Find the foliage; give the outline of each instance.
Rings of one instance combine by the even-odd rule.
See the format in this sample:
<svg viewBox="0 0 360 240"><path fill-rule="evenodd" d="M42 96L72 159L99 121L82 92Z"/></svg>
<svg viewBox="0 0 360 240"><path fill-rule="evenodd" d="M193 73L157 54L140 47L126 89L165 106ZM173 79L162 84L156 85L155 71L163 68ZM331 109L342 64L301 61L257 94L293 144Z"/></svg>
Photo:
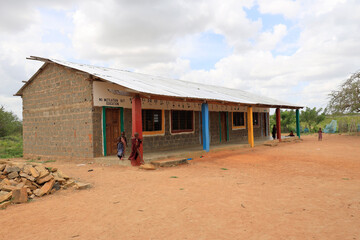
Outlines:
<svg viewBox="0 0 360 240"><path fill-rule="evenodd" d="M282 111L281 109L280 113L281 119L281 131L283 132L287 132L294 131L295 133L296 123L296 113L294 110L286 111ZM276 125L276 114L274 114L270 116L270 127L272 128L273 125Z"/></svg>
<svg viewBox="0 0 360 240"><path fill-rule="evenodd" d="M24 156L23 155L23 147L22 149L23 143L22 136L20 135L11 135L13 136L8 136L0 138L0 158L20 157Z"/></svg>
<svg viewBox="0 0 360 240"><path fill-rule="evenodd" d="M18 118L16 115L11 112L5 111L4 107L2 106L0 106L0 137L2 137L12 135L21 134L22 132L22 123Z"/></svg>
<svg viewBox="0 0 360 240"><path fill-rule="evenodd" d="M318 109L315 108L317 107L312 108L306 107L306 109L302 111L301 110L300 118L301 122L304 122L306 127L308 127L310 131L316 131L316 129L315 128L313 129L312 127L315 127L325 119L325 112L326 111L322 112L323 109L322 108Z"/></svg>
<svg viewBox="0 0 360 240"><path fill-rule="evenodd" d="M326 115L325 119L321 122L319 123L319 127L326 128L324 127L332 121L332 120L336 120L338 124L337 132L343 132L341 133L348 132L355 132L359 129L357 129L360 124L360 114L345 114L347 115L341 114L342 115L337 114L339 115Z"/></svg>
<svg viewBox="0 0 360 240"><path fill-rule="evenodd" d="M329 94L330 100L328 105L328 109L330 113L356 113L354 112L360 113L360 70L351 76L345 82L341 84L340 89L341 90L333 91Z"/></svg>

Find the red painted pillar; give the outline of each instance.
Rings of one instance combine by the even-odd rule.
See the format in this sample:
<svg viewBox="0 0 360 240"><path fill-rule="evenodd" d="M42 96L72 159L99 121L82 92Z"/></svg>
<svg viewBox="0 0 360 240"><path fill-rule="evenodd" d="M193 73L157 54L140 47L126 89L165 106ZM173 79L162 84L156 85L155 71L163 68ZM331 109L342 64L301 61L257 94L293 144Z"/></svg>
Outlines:
<svg viewBox="0 0 360 240"><path fill-rule="evenodd" d="M277 136L279 140L280 143L281 141L281 121L280 112L280 108L277 108L276 111L276 124L277 132Z"/></svg>
<svg viewBox="0 0 360 240"><path fill-rule="evenodd" d="M143 140L142 127L142 115L141 100L139 96L135 96L132 100L132 137L136 131L139 135L139 137L142 141ZM140 151L142 158L143 156L143 144L141 144Z"/></svg>

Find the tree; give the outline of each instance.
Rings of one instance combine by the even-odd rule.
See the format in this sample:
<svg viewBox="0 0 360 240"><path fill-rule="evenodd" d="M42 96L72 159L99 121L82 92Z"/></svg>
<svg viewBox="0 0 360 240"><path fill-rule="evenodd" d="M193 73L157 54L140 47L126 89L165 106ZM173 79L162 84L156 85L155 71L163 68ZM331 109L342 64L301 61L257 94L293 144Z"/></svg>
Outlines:
<svg viewBox="0 0 360 240"><path fill-rule="evenodd" d="M296 119L296 115L294 110L286 111L282 111L281 109L280 113L281 119L281 126L282 132L286 132L295 131ZM276 114L270 116L270 126L276 125Z"/></svg>
<svg viewBox="0 0 360 240"><path fill-rule="evenodd" d="M9 135L20 134L22 131L22 123L18 118L16 115L11 112L5 111L4 107L2 106L0 106L0 137L8 136Z"/></svg>
<svg viewBox="0 0 360 240"><path fill-rule="evenodd" d="M300 118L301 122L305 122L310 130L311 132L312 126L315 126L325 119L325 111L322 112L323 109L321 108L317 110L316 107L312 108L306 107L305 111L301 111ZM321 112L323 113L320 113Z"/></svg>
<svg viewBox="0 0 360 240"><path fill-rule="evenodd" d="M341 84L340 89L341 90L333 91L329 94L330 100L328 105L328 109L330 113L360 113L360 70L351 76L345 82Z"/></svg>

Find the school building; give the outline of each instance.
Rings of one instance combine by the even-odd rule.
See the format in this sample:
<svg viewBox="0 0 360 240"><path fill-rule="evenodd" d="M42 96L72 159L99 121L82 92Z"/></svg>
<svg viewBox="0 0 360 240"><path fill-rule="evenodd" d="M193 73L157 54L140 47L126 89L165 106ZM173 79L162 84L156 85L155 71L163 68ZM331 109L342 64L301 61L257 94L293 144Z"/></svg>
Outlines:
<svg viewBox="0 0 360 240"><path fill-rule="evenodd" d="M270 135L269 116L269 108L276 108L278 136L281 136L280 127L280 108L291 109L296 109L297 121L297 134L300 138L299 117L299 106L239 90L160 77L122 70L74 63L38 57L30 57L29 59L44 62L42 66L22 87L15 95L23 98L23 147L24 157L33 158L37 157L55 159L89 159L116 154L117 139L124 130L130 147L131 143L130 139L134 132L138 132L143 141L143 153L149 152L194 147L208 151L211 144L240 143L248 142L253 148L255 139L265 138Z"/></svg>

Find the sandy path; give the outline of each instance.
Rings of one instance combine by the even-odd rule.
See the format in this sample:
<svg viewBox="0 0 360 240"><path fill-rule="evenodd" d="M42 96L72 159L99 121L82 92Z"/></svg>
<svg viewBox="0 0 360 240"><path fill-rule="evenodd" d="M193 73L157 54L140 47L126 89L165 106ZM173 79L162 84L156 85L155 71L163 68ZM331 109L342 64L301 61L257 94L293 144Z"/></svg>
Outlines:
<svg viewBox="0 0 360 240"><path fill-rule="evenodd" d="M209 154L200 159L194 159L190 165L153 171L144 171L136 168L115 166L105 167L93 164L79 167L72 163L58 163L47 164L58 167L71 176L75 176L94 185L92 189L80 191L70 190L58 192L27 204L14 205L0 212L0 239L353 239L360 239L360 137L346 136L325 136L323 142L318 142L315 136L307 136L302 143L286 143L273 147L260 146L253 149L243 149ZM88 172L89 168L95 171Z"/></svg>

